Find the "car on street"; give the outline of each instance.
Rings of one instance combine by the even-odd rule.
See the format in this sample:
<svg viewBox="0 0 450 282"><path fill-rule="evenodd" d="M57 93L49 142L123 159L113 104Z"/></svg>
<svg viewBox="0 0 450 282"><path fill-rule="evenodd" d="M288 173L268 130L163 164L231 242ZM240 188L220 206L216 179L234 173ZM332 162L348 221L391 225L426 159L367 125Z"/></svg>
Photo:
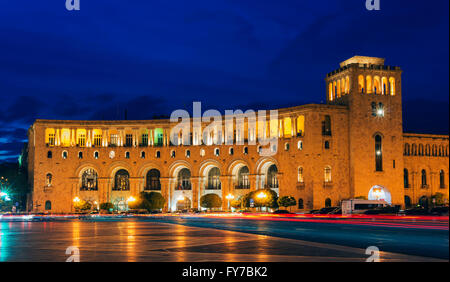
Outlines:
<svg viewBox="0 0 450 282"><path fill-rule="evenodd" d="M287 210L277 210L273 212L271 213L273 214L292 214Z"/></svg>

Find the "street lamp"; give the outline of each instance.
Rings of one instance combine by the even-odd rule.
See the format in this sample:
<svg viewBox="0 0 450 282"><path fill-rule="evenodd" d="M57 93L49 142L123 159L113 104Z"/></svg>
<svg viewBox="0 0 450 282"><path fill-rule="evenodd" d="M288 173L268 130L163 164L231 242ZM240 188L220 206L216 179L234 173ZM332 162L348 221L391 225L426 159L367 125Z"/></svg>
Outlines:
<svg viewBox="0 0 450 282"><path fill-rule="evenodd" d="M227 195L226 198L228 201L228 209L230 212L230 202L233 198L234 200L234 195L232 195L231 193Z"/></svg>

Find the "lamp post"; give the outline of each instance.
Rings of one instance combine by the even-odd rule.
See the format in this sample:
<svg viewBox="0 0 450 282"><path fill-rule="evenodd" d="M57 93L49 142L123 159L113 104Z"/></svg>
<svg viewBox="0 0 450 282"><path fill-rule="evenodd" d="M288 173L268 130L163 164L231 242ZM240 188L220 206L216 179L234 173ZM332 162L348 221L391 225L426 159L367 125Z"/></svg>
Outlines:
<svg viewBox="0 0 450 282"><path fill-rule="evenodd" d="M232 195L231 193L227 195L226 198L228 201L228 211L230 211L230 202L233 198L234 200L234 195Z"/></svg>
<svg viewBox="0 0 450 282"><path fill-rule="evenodd" d="M135 202L137 200L132 196L131 196L126 200L127 206L127 212L129 209L129 203Z"/></svg>

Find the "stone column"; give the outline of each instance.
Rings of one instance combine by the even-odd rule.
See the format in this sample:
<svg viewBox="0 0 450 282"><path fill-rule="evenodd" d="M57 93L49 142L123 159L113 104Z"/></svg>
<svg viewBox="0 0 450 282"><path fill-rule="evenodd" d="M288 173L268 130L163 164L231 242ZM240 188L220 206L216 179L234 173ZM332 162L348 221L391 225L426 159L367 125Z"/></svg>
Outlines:
<svg viewBox="0 0 450 282"><path fill-rule="evenodd" d="M250 191L252 191L257 190L256 181L256 175L252 174L250 176L249 174L250 187Z"/></svg>
<svg viewBox="0 0 450 282"><path fill-rule="evenodd" d="M228 210L228 201L226 198L227 195L232 193L230 189L230 176L226 176L220 176L221 185L222 195L222 209L224 210Z"/></svg>
<svg viewBox="0 0 450 282"><path fill-rule="evenodd" d="M192 193L192 207L195 209L199 209L200 193L199 194L200 178L198 177L191 177Z"/></svg>
<svg viewBox="0 0 450 282"><path fill-rule="evenodd" d="M165 199L165 204L163 210L165 212L167 212L170 208L170 178L166 177L162 177L160 178L161 186L161 193L162 195Z"/></svg>

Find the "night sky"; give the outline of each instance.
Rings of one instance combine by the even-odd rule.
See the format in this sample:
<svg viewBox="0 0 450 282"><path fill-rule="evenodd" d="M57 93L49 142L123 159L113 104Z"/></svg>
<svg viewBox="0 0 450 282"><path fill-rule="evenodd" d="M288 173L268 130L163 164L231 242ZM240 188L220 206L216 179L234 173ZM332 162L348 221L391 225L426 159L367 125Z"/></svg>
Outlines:
<svg viewBox="0 0 450 282"><path fill-rule="evenodd" d="M449 72L449 0L419 1L381 0L381 11L369 11L365 9L365 0L299 0L281 1L209 0L205 1L167 0L81 0L81 11L66 11L65 0L36 0L32 1L0 0L0 96L2 103L0 114L0 161L15 161L26 139L26 131L36 118L62 119L123 119L126 108L130 119L148 119L161 114L168 115L175 109L192 109L192 101L203 101L203 109L266 109L325 101L325 74L338 68L340 62L354 55L385 57L387 65L401 66L403 72L404 127L407 132L437 133L448 134Z"/></svg>

